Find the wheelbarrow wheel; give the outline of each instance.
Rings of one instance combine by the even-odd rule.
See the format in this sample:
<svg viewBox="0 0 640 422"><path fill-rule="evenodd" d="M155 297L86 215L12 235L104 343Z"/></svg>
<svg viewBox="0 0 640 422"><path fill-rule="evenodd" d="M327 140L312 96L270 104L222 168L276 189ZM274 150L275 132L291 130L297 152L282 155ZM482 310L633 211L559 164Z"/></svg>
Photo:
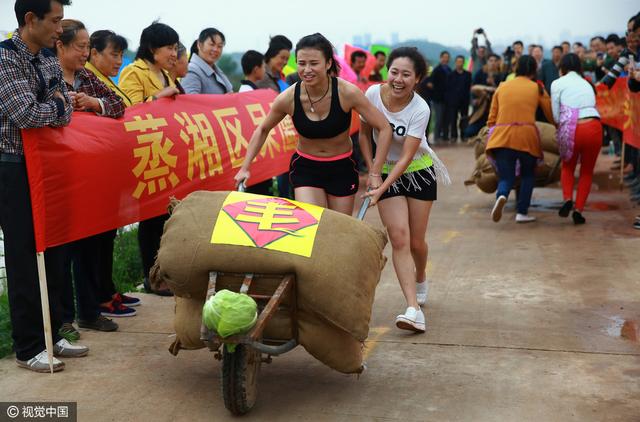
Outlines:
<svg viewBox="0 0 640 422"><path fill-rule="evenodd" d="M245 414L251 410L255 403L257 398L257 380L261 363L261 353L255 349L246 345L239 344L233 353L227 351L227 347L223 345L222 373L222 388L225 407L234 415L240 415Z"/></svg>

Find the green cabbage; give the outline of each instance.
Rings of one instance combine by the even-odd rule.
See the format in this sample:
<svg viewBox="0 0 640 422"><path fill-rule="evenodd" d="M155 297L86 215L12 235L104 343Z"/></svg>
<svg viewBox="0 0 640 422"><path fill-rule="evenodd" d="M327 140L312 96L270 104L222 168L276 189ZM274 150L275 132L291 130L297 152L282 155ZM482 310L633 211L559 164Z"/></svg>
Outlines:
<svg viewBox="0 0 640 422"><path fill-rule="evenodd" d="M224 338L233 335L245 333L251 329L255 324L257 320L257 304L251 297L245 294L236 293L228 290L221 290L206 301L203 307L202 315L204 324L208 328L216 331L219 336Z"/></svg>

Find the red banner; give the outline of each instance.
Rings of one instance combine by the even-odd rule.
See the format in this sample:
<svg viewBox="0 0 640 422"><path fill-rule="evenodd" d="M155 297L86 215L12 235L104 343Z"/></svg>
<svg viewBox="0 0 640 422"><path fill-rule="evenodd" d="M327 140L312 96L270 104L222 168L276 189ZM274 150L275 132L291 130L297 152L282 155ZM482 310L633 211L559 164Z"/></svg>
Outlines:
<svg viewBox="0 0 640 422"><path fill-rule="evenodd" d="M628 77L623 77L617 79L614 85L609 90L605 84L597 85L597 108L601 116L602 123L623 131L623 138L624 142L640 149L640 94L636 93L631 93L628 88Z"/></svg>
<svg viewBox="0 0 640 422"><path fill-rule="evenodd" d="M629 92L628 98L624 108L624 114L625 118L623 128L623 141L628 144L640 149L640 93L633 93Z"/></svg>
<svg viewBox="0 0 640 422"><path fill-rule="evenodd" d="M627 87L627 78L618 78L610 90L604 83L597 86L597 93L596 104L603 124L622 130L624 122L624 107L629 91Z"/></svg>
<svg viewBox="0 0 640 422"><path fill-rule="evenodd" d="M22 131L31 193L37 251L62 244L166 213L170 197L182 198L195 190L233 190L233 177L242 164L251 135L258 124L265 118L276 95L272 90L258 90L241 94L221 95L185 95L172 99L164 99L131 107L122 119L111 119L88 113L74 113L71 125L64 128L44 128ZM270 133L264 146L251 168L250 185L287 171L291 154L295 151L298 137L289 116Z"/></svg>

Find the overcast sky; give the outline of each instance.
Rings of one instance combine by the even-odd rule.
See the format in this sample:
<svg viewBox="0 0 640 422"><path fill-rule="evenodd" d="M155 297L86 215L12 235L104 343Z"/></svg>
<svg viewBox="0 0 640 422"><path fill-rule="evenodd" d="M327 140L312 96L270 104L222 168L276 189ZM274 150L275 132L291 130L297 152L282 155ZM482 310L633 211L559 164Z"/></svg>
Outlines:
<svg viewBox="0 0 640 422"><path fill-rule="evenodd" d="M591 1L587 0L538 0L525 7L523 2L499 0L391 1L318 0L314 1L196 0L74 0L72 6L66 8L65 17L82 20L89 30L110 29L125 36L130 41L130 48L136 48L141 30L157 18L177 30L183 43L188 46L203 28L212 26L222 31L228 40L225 52L241 52L250 49L266 51L269 36L281 33L286 35L295 43L301 36L320 31L337 46L352 42L355 35L363 35L369 33L372 41L392 42L394 32L400 41L418 38L453 46L468 47L473 29L482 26L493 43L504 45L516 39L552 46L566 39L571 41L597 34L606 35L613 31L623 34L629 17L640 11L640 3L636 0ZM17 27L13 10L13 0L1 0L0 30L11 30Z"/></svg>

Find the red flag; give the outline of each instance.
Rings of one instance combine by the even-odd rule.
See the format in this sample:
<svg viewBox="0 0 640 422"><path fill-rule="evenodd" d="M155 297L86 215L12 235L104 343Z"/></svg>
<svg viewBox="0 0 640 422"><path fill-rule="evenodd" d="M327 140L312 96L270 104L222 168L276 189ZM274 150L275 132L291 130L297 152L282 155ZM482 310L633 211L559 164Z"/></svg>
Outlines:
<svg viewBox="0 0 640 422"><path fill-rule="evenodd" d="M596 105L600 114L602 123L623 131L624 111L624 105L626 101L628 93L627 82L627 78L618 78L610 90L605 84L598 84L597 89Z"/></svg>
<svg viewBox="0 0 640 422"><path fill-rule="evenodd" d="M344 58L347 63L351 64L351 54L356 51L360 51L366 54L366 60L365 65L363 69L359 74L360 80L354 82L362 91L366 91L373 83L368 82L369 75L370 75L374 68L376 63L376 58L370 52L358 47L353 46L345 43L344 52Z"/></svg>
<svg viewBox="0 0 640 422"><path fill-rule="evenodd" d="M623 138L624 142L629 144L640 150L640 93L633 93L629 92L627 101L624 108Z"/></svg>
<svg viewBox="0 0 640 422"><path fill-rule="evenodd" d="M128 109L122 119L111 119L87 113L75 113L71 124L64 128L43 128L23 131L23 136L31 194L37 251L62 244L166 213L170 197L183 198L194 190L230 190L234 188L233 177L242 164L249 140L256 126L265 118L276 95L272 90L259 90L241 94L221 95L185 95L138 105ZM250 185L287 171L289 159L297 144L298 135L288 117L270 133L263 148L252 166Z"/></svg>

